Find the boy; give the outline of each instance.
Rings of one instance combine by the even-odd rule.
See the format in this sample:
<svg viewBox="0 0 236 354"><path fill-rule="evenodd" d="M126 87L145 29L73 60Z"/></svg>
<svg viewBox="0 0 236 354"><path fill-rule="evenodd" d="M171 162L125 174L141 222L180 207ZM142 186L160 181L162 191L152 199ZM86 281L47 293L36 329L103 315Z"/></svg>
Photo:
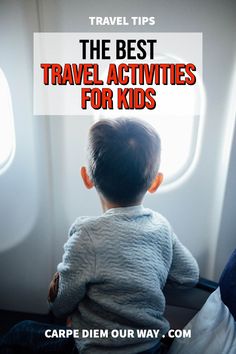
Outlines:
<svg viewBox="0 0 236 354"><path fill-rule="evenodd" d="M179 241L167 220L159 214L142 206L142 201L147 191L154 194L163 180L163 175L159 172L160 158L160 138L152 127L139 120L121 119L103 120L96 123L91 127L89 135L89 170L82 166L81 175L85 185L89 189L95 187L99 195L104 213L98 217L79 217L69 230L69 238L64 247L63 261L58 266L58 270L51 283L49 291L50 308L56 316L69 316L71 328L79 331L79 338L75 338L77 350L74 350L74 338L46 338L45 334L59 327L30 321L24 321L15 326L0 342L0 353L67 353L76 352L88 354L117 354L158 353L160 344L160 340L169 328L169 322L164 318L165 300L162 290L167 280L180 285L193 286L197 283L199 275L197 263L191 254ZM156 335L143 338L138 334L140 330L149 330Z"/></svg>
<svg viewBox="0 0 236 354"><path fill-rule="evenodd" d="M157 351L161 337L169 330L168 321L164 318L165 300L162 290L167 280L171 282L193 287L198 281L199 271L196 261L190 253L179 241L167 220L159 214L142 206L143 199L147 191L154 194L163 180L163 175L159 172L160 158L160 138L152 127L140 120L119 118L114 120L101 120L91 127L89 135L89 169L81 167L81 175L86 188L96 188L104 213L98 217L79 217L69 230L69 238L64 247L63 261L58 266L58 272L51 284L49 295L50 306L55 315L71 316L71 328L82 330L87 329L92 330L89 337L76 339L76 345L80 353L130 353L152 352L152 348ZM159 329L158 338L138 338L139 329ZM97 338L95 329L108 330L108 334ZM119 333L118 337L114 339L114 333Z"/></svg>

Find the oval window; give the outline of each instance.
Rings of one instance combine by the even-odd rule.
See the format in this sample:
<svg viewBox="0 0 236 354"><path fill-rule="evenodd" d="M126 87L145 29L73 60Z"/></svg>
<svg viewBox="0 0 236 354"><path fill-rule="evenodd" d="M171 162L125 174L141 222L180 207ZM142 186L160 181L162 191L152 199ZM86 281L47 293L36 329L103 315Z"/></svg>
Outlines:
<svg viewBox="0 0 236 354"><path fill-rule="evenodd" d="M157 107L153 110L149 112L140 110L138 111L126 111L110 110L106 112L97 112L94 117L96 121L103 118L111 118L125 116L132 116L146 121L153 125L160 135L162 143L161 165L160 169L164 174L164 184L168 184L176 181L188 171L196 155L197 147L197 142L199 135L200 119L203 115L204 105L205 100L204 89L202 82L202 78L197 76L196 84L192 86L184 85L161 85L157 87ZM186 60L178 58L173 55L168 55L164 54L155 57L156 63L187 63ZM144 85L142 88L149 87Z"/></svg>
<svg viewBox="0 0 236 354"><path fill-rule="evenodd" d="M12 160L14 154L15 148L15 135L12 104L10 89L5 75L2 69L0 67L0 173L2 173L9 165Z"/></svg>

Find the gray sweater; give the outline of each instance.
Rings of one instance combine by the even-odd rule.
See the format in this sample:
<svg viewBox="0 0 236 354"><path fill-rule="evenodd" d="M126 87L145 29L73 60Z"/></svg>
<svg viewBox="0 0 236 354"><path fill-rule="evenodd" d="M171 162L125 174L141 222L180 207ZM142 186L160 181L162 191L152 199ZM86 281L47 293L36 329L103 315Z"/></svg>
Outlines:
<svg viewBox="0 0 236 354"><path fill-rule="evenodd" d="M162 290L167 281L188 286L194 286L198 280L199 274L198 265L189 251L184 247L176 236L167 220L158 213L140 206L110 209L99 217L79 217L72 226L69 232L69 238L64 247L63 261L57 266L60 274L58 294L55 301L51 304L54 315L72 315L72 327L79 330L80 337L83 329L98 329L109 330L101 338L95 338L94 331L89 338L79 338L75 340L80 353L98 354L103 353L137 353L153 347L169 329L169 324L163 315L165 308L165 300ZM158 338L139 338L138 329L160 329ZM130 329L133 334L130 338L113 338L113 329L121 330L121 334Z"/></svg>

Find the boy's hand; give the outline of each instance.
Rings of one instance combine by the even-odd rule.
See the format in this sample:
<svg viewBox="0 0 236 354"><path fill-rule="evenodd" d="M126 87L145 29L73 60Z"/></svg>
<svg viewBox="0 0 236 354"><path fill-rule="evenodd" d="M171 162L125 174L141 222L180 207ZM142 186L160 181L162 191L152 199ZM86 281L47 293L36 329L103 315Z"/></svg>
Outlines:
<svg viewBox="0 0 236 354"><path fill-rule="evenodd" d="M48 296L48 301L51 302L55 301L58 291L59 283L59 272L56 272L54 275L49 287Z"/></svg>
<svg viewBox="0 0 236 354"><path fill-rule="evenodd" d="M72 317L70 316L68 316L66 320L66 326L71 328L72 326Z"/></svg>

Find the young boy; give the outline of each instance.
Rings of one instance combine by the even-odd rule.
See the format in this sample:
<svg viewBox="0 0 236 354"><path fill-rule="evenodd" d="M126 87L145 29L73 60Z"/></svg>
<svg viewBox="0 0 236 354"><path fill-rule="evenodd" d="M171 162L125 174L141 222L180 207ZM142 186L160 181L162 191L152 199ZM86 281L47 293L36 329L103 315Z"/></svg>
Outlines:
<svg viewBox="0 0 236 354"><path fill-rule="evenodd" d="M55 316L70 316L72 329L91 330L89 337L76 339L76 345L80 353L96 354L101 353L130 353L152 352L152 347L157 350L161 337L169 330L169 324L163 315L165 308L165 300L162 290L167 281L192 287L197 283L199 275L198 265L189 251L184 247L176 236L167 220L158 213L143 207L142 202L147 191L154 194L163 180L163 175L159 172L160 158L160 139L155 129L140 120L119 118L114 120L101 120L92 126L89 133L89 168L81 167L81 176L87 189L95 187L100 199L104 213L98 217L79 217L69 230L69 238L64 247L63 261L58 266L58 272L51 284L49 295L50 306ZM139 338L139 329L154 329L159 330L158 338Z"/></svg>
<svg viewBox="0 0 236 354"><path fill-rule="evenodd" d="M58 270L51 283L49 291L49 300L51 309L56 316L69 316L72 329L79 330L79 338L75 338L77 351L82 354L110 354L158 353L161 338L169 330L169 324L163 315L165 308L165 299L162 291L166 281L187 286L193 286L197 283L199 275L198 265L192 255L179 241L167 220L159 214L142 206L143 199L147 191L153 193L157 190L163 179L162 173L158 172L160 163L160 138L152 127L139 120L121 118L113 120L102 120L92 126L89 133L89 168L82 167L81 175L85 185L88 189L95 187L99 195L104 213L98 217L79 217L69 230L69 238L64 247L63 261L58 266ZM72 353L74 346L74 338L45 338L47 329L51 333L55 326L29 321L24 321L15 326L2 340L0 346L0 353ZM149 330L149 336L142 338L140 330ZM154 335L150 337L150 330Z"/></svg>

